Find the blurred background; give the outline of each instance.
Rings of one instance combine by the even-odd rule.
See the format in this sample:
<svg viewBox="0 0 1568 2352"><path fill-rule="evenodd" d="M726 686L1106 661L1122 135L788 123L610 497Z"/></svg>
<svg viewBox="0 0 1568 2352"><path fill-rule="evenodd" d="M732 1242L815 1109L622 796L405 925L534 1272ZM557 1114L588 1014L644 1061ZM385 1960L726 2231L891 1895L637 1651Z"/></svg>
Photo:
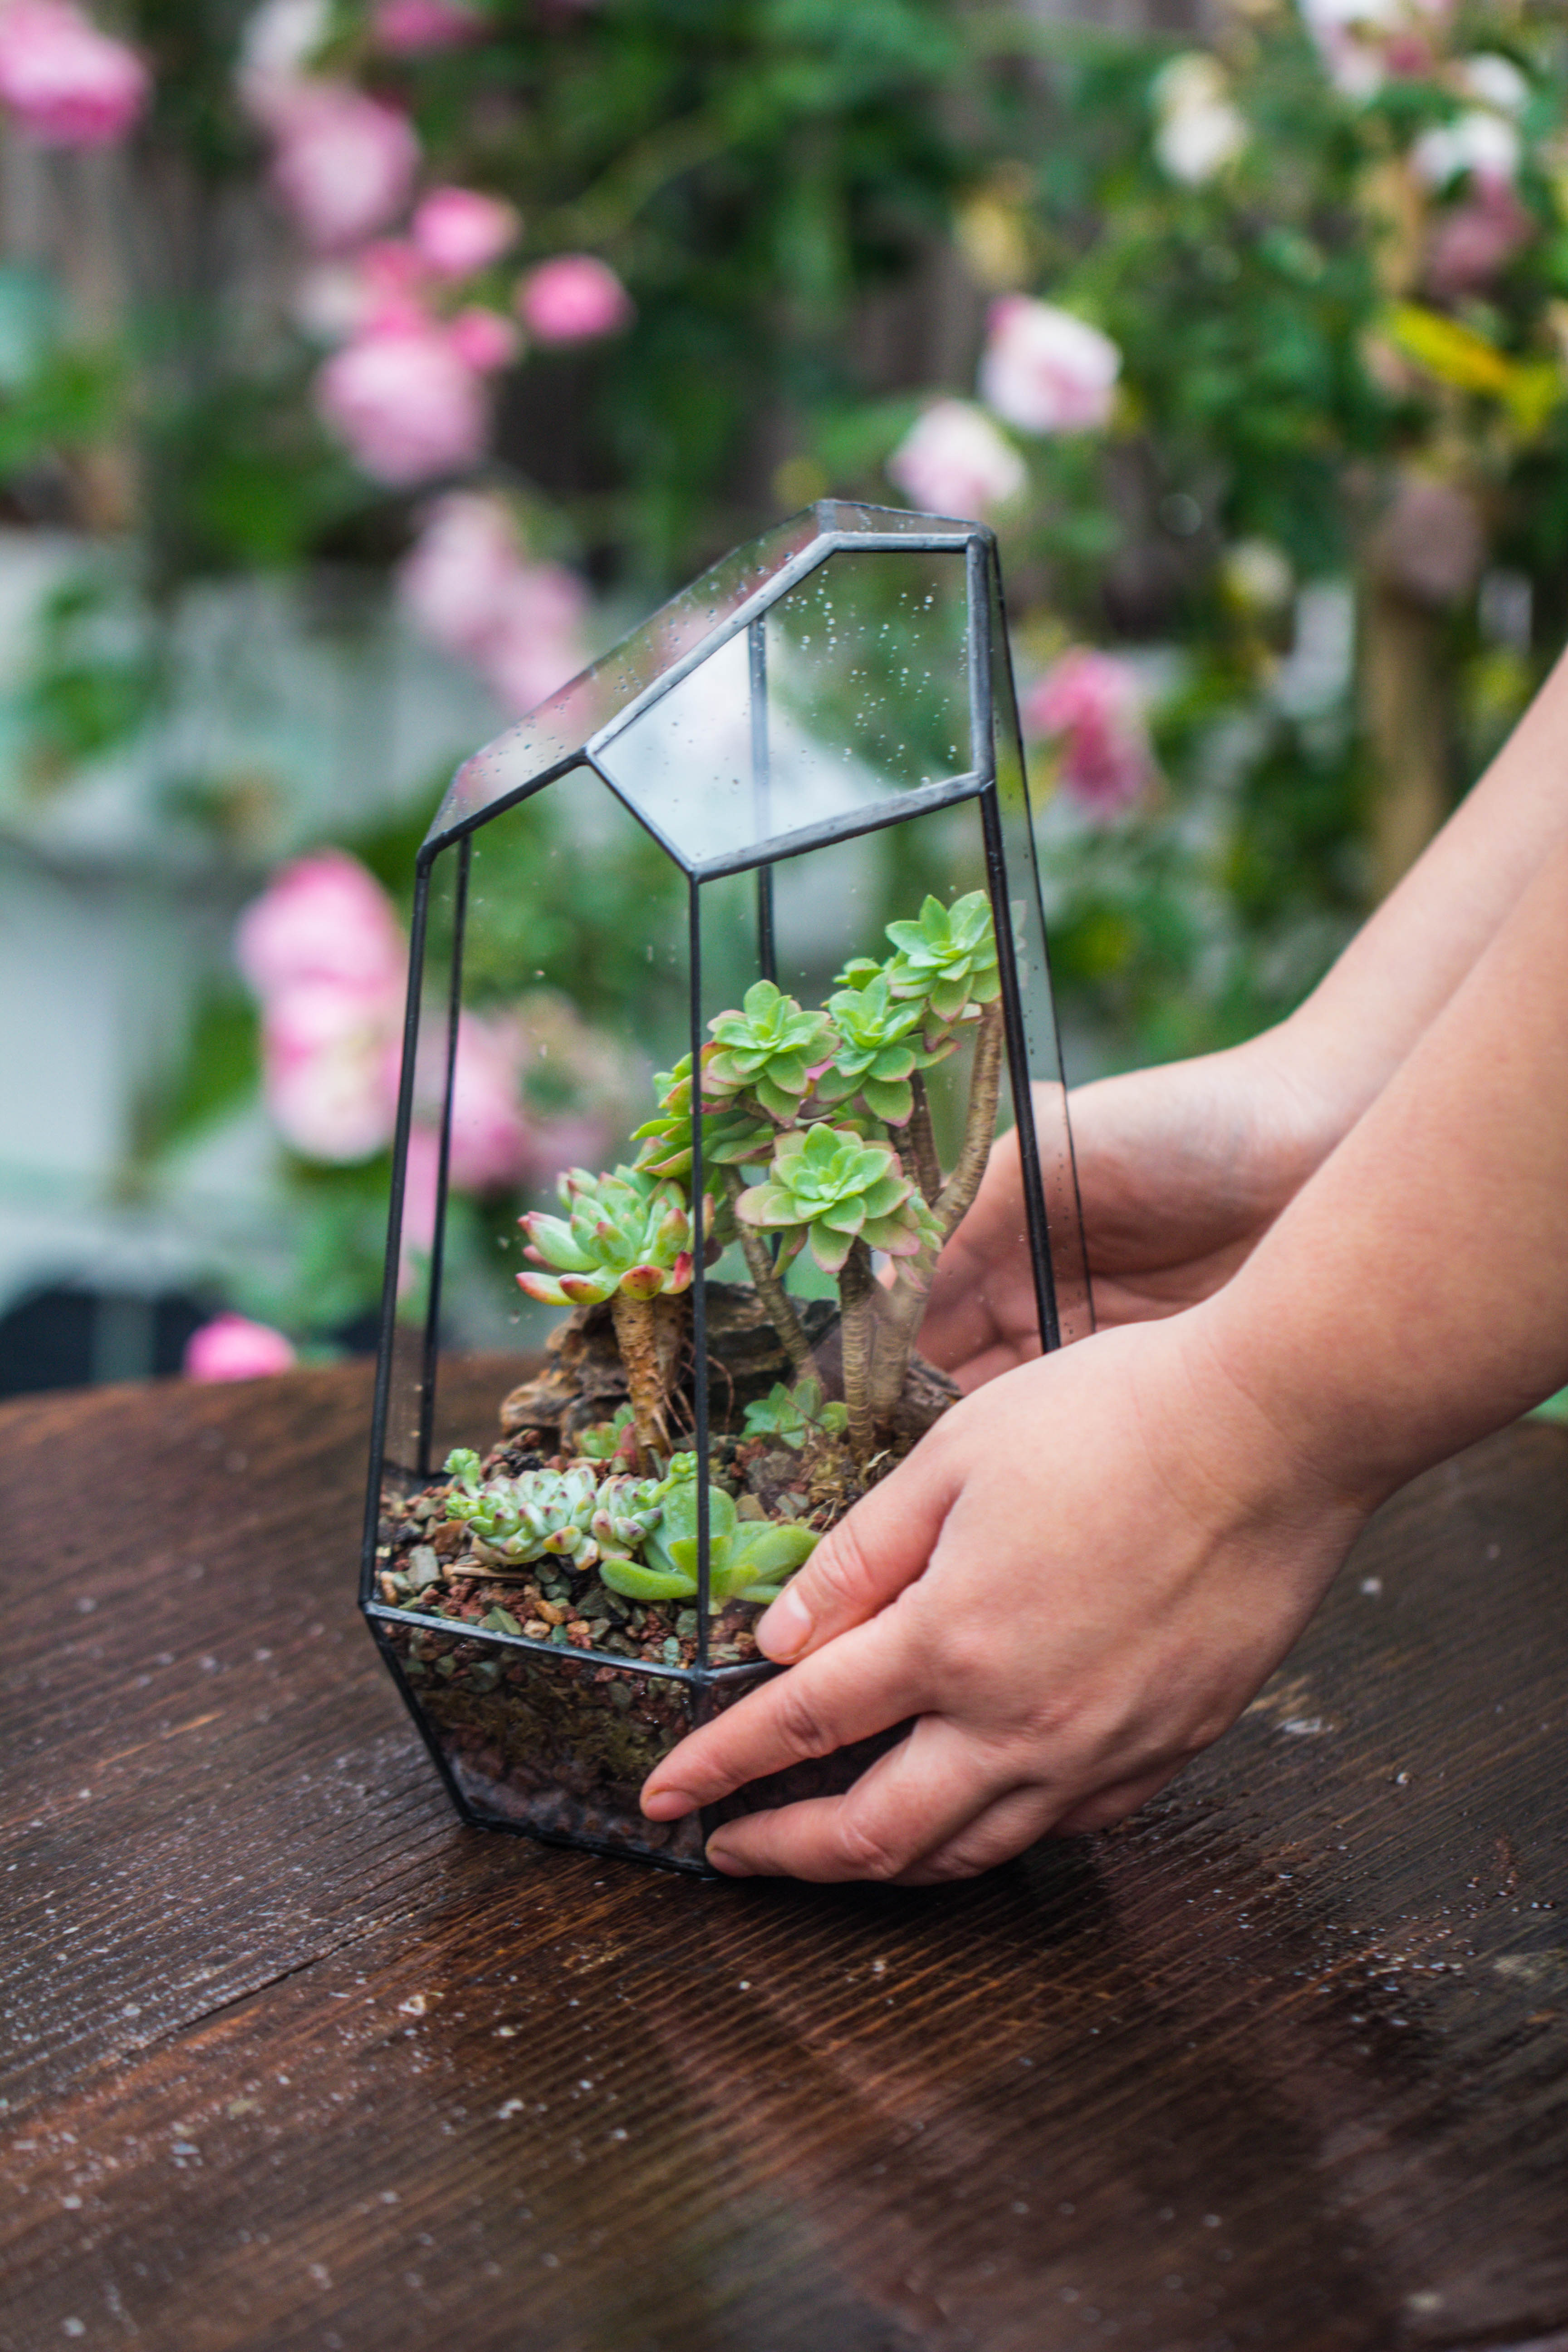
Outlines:
<svg viewBox="0 0 1568 2352"><path fill-rule="evenodd" d="M379 1279L413 855L452 768L731 544L826 493L986 518L1002 540L1070 1078L1244 1036L1293 1006L1480 772L1568 630L1568 26L1549 0L0 0L0 1393L190 1368L213 1378L364 1346ZM476 1247L607 1137L636 1074L603 1018L630 918L661 885L644 858L553 844L514 863L519 991L466 1039L466 1197Z"/></svg>

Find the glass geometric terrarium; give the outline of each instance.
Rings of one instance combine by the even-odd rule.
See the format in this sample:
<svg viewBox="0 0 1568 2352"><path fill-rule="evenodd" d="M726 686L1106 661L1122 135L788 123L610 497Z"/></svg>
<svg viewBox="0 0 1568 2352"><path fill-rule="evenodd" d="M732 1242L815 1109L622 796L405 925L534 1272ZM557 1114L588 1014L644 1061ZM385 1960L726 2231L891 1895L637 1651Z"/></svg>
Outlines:
<svg viewBox="0 0 1568 2352"><path fill-rule="evenodd" d="M361 1605L457 1805L469 1822L700 1872L705 1837L724 1815L849 1785L875 1742L753 1785L700 1819L654 1825L637 1810L640 1784L678 1738L769 1675L750 1628L818 1539L948 1407L957 1390L918 1349L936 1258L972 1201L995 1136L1016 1128L1040 1345L1052 1349L1091 1328L1071 1152L994 541L975 524L826 501L733 553L458 772L419 855ZM595 987L624 1073L592 1166L564 1166L556 1199L498 1230L490 1281L510 1299L516 1349L546 1340L456 1452L435 1439L452 1266L453 1171L471 1152L462 1039L510 990L560 989L596 876L640 876L615 939L595 950Z"/></svg>

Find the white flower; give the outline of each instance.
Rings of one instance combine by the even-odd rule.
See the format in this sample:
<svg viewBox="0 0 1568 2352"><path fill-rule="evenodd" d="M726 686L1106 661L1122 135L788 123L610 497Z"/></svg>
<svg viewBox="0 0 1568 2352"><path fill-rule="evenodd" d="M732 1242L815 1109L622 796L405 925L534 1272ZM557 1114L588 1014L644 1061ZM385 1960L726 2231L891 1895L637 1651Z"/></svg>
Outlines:
<svg viewBox="0 0 1568 2352"><path fill-rule="evenodd" d="M1452 71L1451 82L1463 97L1502 114L1517 114L1522 111L1531 96L1530 81L1510 58L1496 53L1479 53L1458 61Z"/></svg>
<svg viewBox="0 0 1568 2352"><path fill-rule="evenodd" d="M1227 550L1221 563L1222 579L1228 594L1245 609L1266 614L1282 611L1294 593L1294 574L1289 557L1272 541L1257 538L1237 541Z"/></svg>
<svg viewBox="0 0 1568 2352"><path fill-rule="evenodd" d="M988 340L982 358L979 387L983 398L1005 421L1026 432L1043 434L1100 428L1110 420L1121 360L1118 346L1098 330L1063 309L1026 297L1010 295L991 305Z"/></svg>
<svg viewBox="0 0 1568 2352"><path fill-rule="evenodd" d="M1217 60L1204 51L1185 53L1171 60L1156 78L1150 94L1159 121L1154 141L1155 156L1169 176L1186 185L1201 185L1242 151L1248 138L1247 122L1229 100L1229 82Z"/></svg>
<svg viewBox="0 0 1568 2352"><path fill-rule="evenodd" d="M980 408L972 403L949 398L937 401L924 412L886 463L887 475L924 511L963 518L979 517L1017 494L1025 486L1027 472L1021 457Z"/></svg>
<svg viewBox="0 0 1568 2352"><path fill-rule="evenodd" d="M1410 152L1410 163L1416 175L1433 188L1440 188L1465 172L1495 184L1511 184L1517 173L1521 151L1521 139L1516 127L1499 114L1479 110L1468 110L1450 123L1429 130L1415 142Z"/></svg>

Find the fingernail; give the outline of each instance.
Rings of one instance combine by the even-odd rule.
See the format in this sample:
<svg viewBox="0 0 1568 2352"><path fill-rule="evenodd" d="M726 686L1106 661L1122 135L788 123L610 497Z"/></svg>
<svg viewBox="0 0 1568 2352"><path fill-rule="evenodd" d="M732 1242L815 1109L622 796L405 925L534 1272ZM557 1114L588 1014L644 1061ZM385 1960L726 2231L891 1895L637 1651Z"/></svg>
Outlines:
<svg viewBox="0 0 1568 2352"><path fill-rule="evenodd" d="M680 1818L694 1810L697 1801L687 1792L668 1785L662 1785L657 1788L644 1790L640 1801L640 1807L645 1818L657 1821L667 1821Z"/></svg>
<svg viewBox="0 0 1568 2352"><path fill-rule="evenodd" d="M795 1657L805 1645L813 1631L813 1622L805 1601L788 1586L777 1600L770 1605L752 1631L759 1646L773 1661L786 1662Z"/></svg>
<svg viewBox="0 0 1568 2352"><path fill-rule="evenodd" d="M721 1846L716 1842L710 1842L706 1850L706 1857L710 1866L726 1875L744 1877L753 1874L750 1867L742 1858Z"/></svg>

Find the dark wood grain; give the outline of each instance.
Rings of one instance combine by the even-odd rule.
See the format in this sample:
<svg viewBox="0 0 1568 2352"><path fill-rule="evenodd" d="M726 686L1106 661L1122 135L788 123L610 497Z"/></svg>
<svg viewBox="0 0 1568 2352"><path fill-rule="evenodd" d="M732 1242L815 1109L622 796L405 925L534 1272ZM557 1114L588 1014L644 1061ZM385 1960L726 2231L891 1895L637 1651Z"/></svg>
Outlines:
<svg viewBox="0 0 1568 2352"><path fill-rule="evenodd" d="M25 1402L0 1412L0 1528L4 1534L4 2194L0 2200L0 2352L142 2344L157 2352L1230 2352L1479 2347L1568 2348L1568 1437L1541 1426L1511 1432L1423 1482L1384 1512L1289 1664L1237 1730L1131 1826L1047 1847L980 1885L927 1894L694 1883L458 1827L353 1607L368 1384L353 1368L216 1391L173 1384ZM453 1435L486 1425L506 1370L475 1364L448 1383Z"/></svg>

